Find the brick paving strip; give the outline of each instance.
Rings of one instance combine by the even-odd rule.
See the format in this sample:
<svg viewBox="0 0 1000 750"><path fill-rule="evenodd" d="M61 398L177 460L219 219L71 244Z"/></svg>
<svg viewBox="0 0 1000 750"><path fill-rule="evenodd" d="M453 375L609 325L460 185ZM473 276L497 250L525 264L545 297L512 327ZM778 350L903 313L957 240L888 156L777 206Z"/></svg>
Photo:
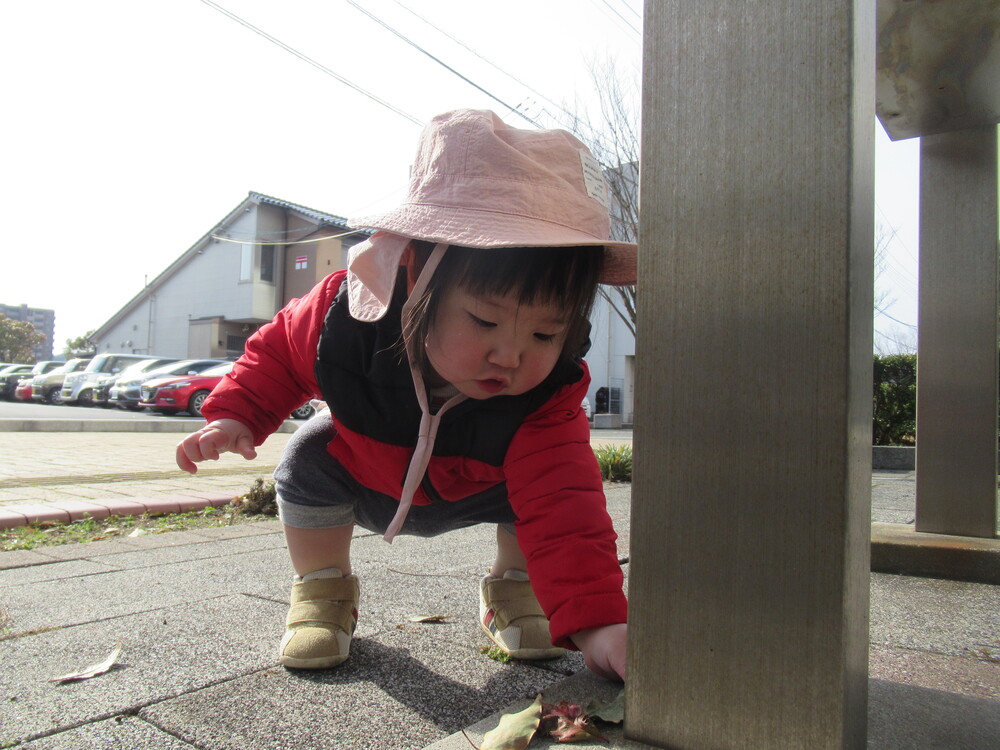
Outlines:
<svg viewBox="0 0 1000 750"><path fill-rule="evenodd" d="M155 480L163 479L174 480L189 476L184 472L178 469L173 471L167 470L121 473L119 472L102 474L88 473L85 479L78 475L19 478L0 480L0 489L28 487L91 484L99 484L115 482ZM246 475L250 473L271 473L275 466L265 466L253 465L249 471L247 467L203 467L199 469L198 476L229 476Z"/></svg>

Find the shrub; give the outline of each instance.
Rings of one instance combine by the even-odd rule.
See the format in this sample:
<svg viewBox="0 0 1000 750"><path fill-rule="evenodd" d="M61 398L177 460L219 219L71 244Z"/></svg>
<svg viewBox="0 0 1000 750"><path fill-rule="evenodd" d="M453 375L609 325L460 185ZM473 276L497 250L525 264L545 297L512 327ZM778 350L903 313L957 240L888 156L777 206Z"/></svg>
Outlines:
<svg viewBox="0 0 1000 750"><path fill-rule="evenodd" d="M277 510L275 484L273 481L266 482L261 478L257 478L253 486L246 494L235 499L233 503L238 512L250 515L262 515L277 516Z"/></svg>
<svg viewBox="0 0 1000 750"><path fill-rule="evenodd" d="M916 437L916 354L893 354L883 356L875 354L873 373L873 445L913 445Z"/></svg>
<svg viewBox="0 0 1000 750"><path fill-rule="evenodd" d="M600 468L602 477L606 481L630 482L632 477L632 449L630 445L623 444L621 445L605 445L594 449Z"/></svg>

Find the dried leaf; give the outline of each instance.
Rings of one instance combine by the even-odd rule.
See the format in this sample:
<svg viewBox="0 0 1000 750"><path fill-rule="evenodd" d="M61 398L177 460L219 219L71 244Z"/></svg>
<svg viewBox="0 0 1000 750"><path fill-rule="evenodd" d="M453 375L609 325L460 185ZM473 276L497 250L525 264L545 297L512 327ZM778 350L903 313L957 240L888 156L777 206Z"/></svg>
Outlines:
<svg viewBox="0 0 1000 750"><path fill-rule="evenodd" d="M82 680L88 679L105 673L111 669L117 661L120 655L122 648L121 643L118 643L107 659L97 664L92 665L76 672L72 672L58 677L51 678L49 682L58 682L63 683L71 681Z"/></svg>
<svg viewBox="0 0 1000 750"><path fill-rule="evenodd" d="M579 705L563 701L557 704L546 707L544 719L554 719L557 726L548 733L559 742L567 743L595 739L603 741L608 741L593 724L588 716Z"/></svg>
<svg viewBox="0 0 1000 750"><path fill-rule="evenodd" d="M623 688L609 703L603 703L593 700L587 707L587 714L593 719L616 724L623 722L625 709L625 694Z"/></svg>
<svg viewBox="0 0 1000 750"><path fill-rule="evenodd" d="M485 734L480 750L524 750L531 741L534 736L541 719L542 710L541 693L531 705L522 711L514 714L503 714L497 727Z"/></svg>
<svg viewBox="0 0 1000 750"><path fill-rule="evenodd" d="M133 530L128 536L128 537L132 538L147 535L149 532L145 529L140 527Z"/></svg>
<svg viewBox="0 0 1000 750"><path fill-rule="evenodd" d="M411 615L406 618L407 621L417 623L442 623L447 622L454 616L447 613L447 615Z"/></svg>

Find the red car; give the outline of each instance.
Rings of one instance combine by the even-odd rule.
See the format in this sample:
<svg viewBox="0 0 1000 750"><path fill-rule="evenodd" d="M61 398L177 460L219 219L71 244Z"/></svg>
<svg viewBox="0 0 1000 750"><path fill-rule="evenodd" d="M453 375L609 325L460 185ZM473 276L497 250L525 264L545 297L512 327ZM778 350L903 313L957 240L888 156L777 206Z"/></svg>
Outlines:
<svg viewBox="0 0 1000 750"><path fill-rule="evenodd" d="M226 363L207 369L196 375L175 376L154 378L141 384L138 408L146 407L163 414L176 414L183 411L197 417L202 417L201 409L207 397L224 376L232 370L234 362ZM292 413L292 418L305 419L312 415L315 411L309 402Z"/></svg>
<svg viewBox="0 0 1000 750"><path fill-rule="evenodd" d="M27 378L18 381L14 395L15 399L21 401L32 401L32 378Z"/></svg>
<svg viewBox="0 0 1000 750"><path fill-rule="evenodd" d="M147 407L162 414L174 414L184 411L200 418L202 405L212 390L233 367L232 361L205 370L196 375L158 377L141 383L138 407Z"/></svg>

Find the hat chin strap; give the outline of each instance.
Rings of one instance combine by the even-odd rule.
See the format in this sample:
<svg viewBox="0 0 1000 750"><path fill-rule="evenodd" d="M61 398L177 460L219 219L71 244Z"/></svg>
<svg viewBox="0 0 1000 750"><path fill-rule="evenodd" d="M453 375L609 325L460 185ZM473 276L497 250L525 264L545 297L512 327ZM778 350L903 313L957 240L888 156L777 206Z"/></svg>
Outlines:
<svg viewBox="0 0 1000 750"><path fill-rule="evenodd" d="M384 540L391 543L402 527L412 504L413 497L426 472L432 454L437 431L442 415L455 405L469 398L460 393L450 398L434 415L430 413L427 391L421 371L415 363L413 347L419 345L408 339L406 343L407 358L416 395L421 411L417 442L405 478L398 508L384 535ZM435 247L420 273L412 290L402 308L402 321L407 321L413 306L425 290L429 281L449 246L440 242Z"/></svg>

